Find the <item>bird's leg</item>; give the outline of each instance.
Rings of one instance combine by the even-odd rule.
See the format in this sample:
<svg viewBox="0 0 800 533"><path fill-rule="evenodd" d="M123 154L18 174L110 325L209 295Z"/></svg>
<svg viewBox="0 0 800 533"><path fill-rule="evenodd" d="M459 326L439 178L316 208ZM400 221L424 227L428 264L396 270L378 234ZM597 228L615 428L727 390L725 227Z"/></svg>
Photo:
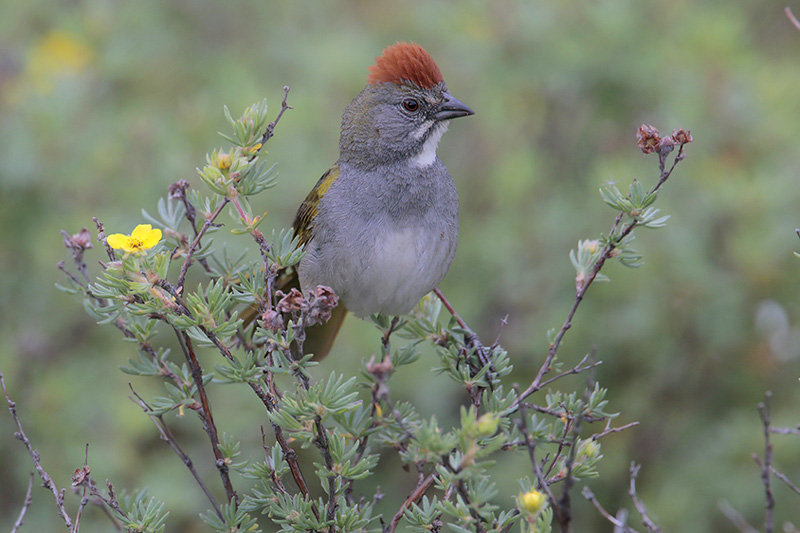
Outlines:
<svg viewBox="0 0 800 533"><path fill-rule="evenodd" d="M395 329L399 321L399 316L394 316L389 326L386 330L382 339L383 356L389 355L390 351L390 335Z"/></svg>

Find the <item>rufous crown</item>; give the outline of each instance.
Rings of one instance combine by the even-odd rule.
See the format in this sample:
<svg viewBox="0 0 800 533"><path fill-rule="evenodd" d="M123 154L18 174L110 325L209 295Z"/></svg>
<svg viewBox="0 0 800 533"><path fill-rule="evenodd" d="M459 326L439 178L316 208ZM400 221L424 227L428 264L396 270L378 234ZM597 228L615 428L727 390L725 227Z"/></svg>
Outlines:
<svg viewBox="0 0 800 533"><path fill-rule="evenodd" d="M369 67L370 72L367 78L368 83L373 85L388 82L396 83L409 82L426 89L432 88L439 83L444 81L440 70L429 54L419 45L415 43L399 42L384 49L382 55L376 58L375 64Z"/></svg>

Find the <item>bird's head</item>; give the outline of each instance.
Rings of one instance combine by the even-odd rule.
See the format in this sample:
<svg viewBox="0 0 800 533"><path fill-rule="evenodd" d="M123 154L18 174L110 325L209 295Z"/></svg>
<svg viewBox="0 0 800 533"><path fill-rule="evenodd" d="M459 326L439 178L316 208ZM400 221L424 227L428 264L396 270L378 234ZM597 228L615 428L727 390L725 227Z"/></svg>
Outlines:
<svg viewBox="0 0 800 533"><path fill-rule="evenodd" d="M400 42L385 49L370 70L367 87L346 107L342 120L340 147L341 160L366 169L407 160L413 165L424 167L436 161L436 148L451 119L474 114L471 109L450 95L439 68L427 52L418 44Z"/></svg>

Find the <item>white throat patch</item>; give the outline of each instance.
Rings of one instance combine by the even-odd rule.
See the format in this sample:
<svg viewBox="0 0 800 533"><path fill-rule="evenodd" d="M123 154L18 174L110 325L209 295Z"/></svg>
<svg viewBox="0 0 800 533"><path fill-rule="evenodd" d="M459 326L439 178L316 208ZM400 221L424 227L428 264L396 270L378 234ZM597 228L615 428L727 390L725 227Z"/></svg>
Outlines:
<svg viewBox="0 0 800 533"><path fill-rule="evenodd" d="M433 126L433 128L428 138L424 143L420 152L410 160L410 165L419 168L424 168L433 164L436 159L438 144L442 136L447 130L449 125L449 121L442 121ZM414 132L418 138L425 132L420 128L423 131Z"/></svg>

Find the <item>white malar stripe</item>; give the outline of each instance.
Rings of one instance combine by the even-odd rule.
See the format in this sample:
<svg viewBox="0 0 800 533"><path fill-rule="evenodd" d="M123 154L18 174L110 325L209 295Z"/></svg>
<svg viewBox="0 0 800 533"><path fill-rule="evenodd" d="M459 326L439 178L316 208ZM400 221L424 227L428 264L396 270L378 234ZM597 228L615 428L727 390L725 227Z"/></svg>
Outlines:
<svg viewBox="0 0 800 533"><path fill-rule="evenodd" d="M411 133L412 139L418 140L431 128L434 122L433 120L426 120L422 125Z"/></svg>
<svg viewBox="0 0 800 533"><path fill-rule="evenodd" d="M438 144L442 136L448 130L448 120L435 124L428 138L424 143L420 152L415 156L411 158L410 163L412 167L422 168L430 166L436 159Z"/></svg>

